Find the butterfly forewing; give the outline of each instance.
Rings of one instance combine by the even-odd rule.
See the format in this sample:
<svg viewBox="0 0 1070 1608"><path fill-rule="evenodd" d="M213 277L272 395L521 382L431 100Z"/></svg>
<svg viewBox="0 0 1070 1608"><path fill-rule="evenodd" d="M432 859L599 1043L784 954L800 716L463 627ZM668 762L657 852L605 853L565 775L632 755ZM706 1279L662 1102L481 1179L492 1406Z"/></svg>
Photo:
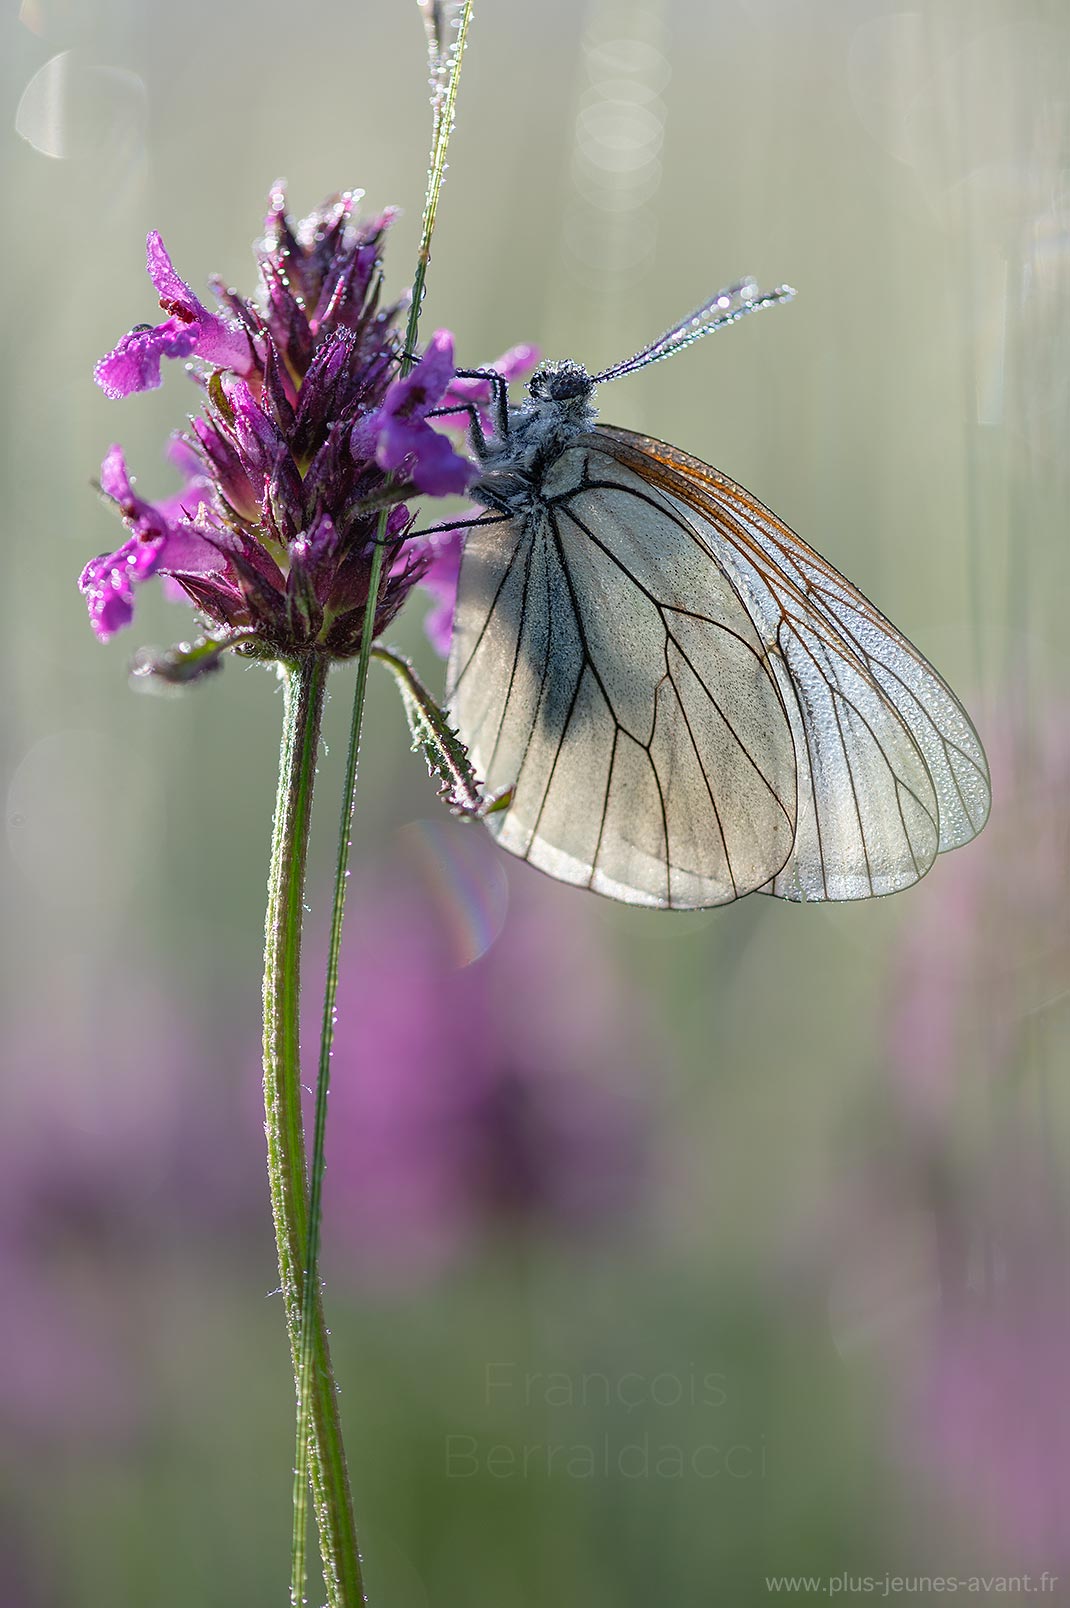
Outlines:
<svg viewBox="0 0 1070 1608"><path fill-rule="evenodd" d="M740 486L699 461L655 440L611 427L598 427L589 438L638 477L650 497L661 499L694 529L718 569L732 580L768 653L768 662L784 697L798 767L798 828L793 851L766 890L790 899L851 899L898 891L923 876L937 852L958 846L977 834L987 817L990 793L985 755L971 723L949 688L911 644L839 573Z"/></svg>
<svg viewBox="0 0 1070 1608"><path fill-rule="evenodd" d="M763 886L783 868L795 842L796 768L788 709L747 606L688 518L591 437L562 453L529 510L503 524L473 527L465 544L449 673L449 699L454 718L489 791L513 787L510 807L487 822L503 845L556 877L629 901L661 907L694 908L723 903Z"/></svg>

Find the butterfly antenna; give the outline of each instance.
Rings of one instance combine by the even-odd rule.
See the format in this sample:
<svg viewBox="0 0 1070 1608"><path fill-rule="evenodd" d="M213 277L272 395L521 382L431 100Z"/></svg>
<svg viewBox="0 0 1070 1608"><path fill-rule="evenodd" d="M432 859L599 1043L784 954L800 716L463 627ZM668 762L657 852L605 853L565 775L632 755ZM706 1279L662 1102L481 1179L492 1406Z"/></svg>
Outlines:
<svg viewBox="0 0 1070 1608"><path fill-rule="evenodd" d="M719 291L688 316L630 358L593 377L594 384L618 378L675 354L711 332L736 322L751 313L793 298L796 293L792 286L782 285L764 293L753 278L748 277Z"/></svg>

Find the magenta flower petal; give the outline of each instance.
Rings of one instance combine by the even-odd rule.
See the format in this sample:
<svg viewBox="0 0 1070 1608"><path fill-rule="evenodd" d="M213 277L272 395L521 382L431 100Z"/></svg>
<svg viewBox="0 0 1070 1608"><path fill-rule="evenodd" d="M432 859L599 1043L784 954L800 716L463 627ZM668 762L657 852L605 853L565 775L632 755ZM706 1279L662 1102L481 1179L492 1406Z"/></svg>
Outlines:
<svg viewBox="0 0 1070 1608"><path fill-rule="evenodd" d="M125 456L121 445L113 444L108 450L101 465L100 486L104 493L122 505L129 499L133 497L132 484L125 462Z"/></svg>
<svg viewBox="0 0 1070 1608"><path fill-rule="evenodd" d="M163 309L171 316L157 327L138 326L96 365L95 379L107 396L115 399L140 391L156 388L161 384L161 359L198 355L213 363L245 374L252 369L252 353L249 338L242 328L209 311L178 276L159 234L153 230L147 238L147 268Z"/></svg>
<svg viewBox="0 0 1070 1608"><path fill-rule="evenodd" d="M166 601L177 604L189 604L190 600L189 594L179 579L167 574L160 574L161 592Z"/></svg>
<svg viewBox="0 0 1070 1608"><path fill-rule="evenodd" d="M105 641L131 622L133 615L135 586L156 572L162 539L146 539L133 535L118 550L90 561L83 571L78 584L87 602L91 624L99 639Z"/></svg>
<svg viewBox="0 0 1070 1608"><path fill-rule="evenodd" d="M463 494L475 478L478 472L475 465L455 451L448 439L422 420L420 425L413 429L410 450L413 460L410 472L413 483L418 491L435 496Z"/></svg>
<svg viewBox="0 0 1070 1608"><path fill-rule="evenodd" d="M168 523L159 508L136 495L125 461L123 450L117 443L109 449L101 466L100 486L102 491L116 502L122 515L137 536L142 539L165 536Z"/></svg>
<svg viewBox="0 0 1070 1608"><path fill-rule="evenodd" d="M204 575L219 572L225 567L225 560L216 542L199 533L194 527L186 523L179 523L171 528L163 540L156 567L159 572L175 575Z"/></svg>
<svg viewBox="0 0 1070 1608"><path fill-rule="evenodd" d="M447 418L450 427L461 427L467 423L467 412L459 411L475 405L485 436L492 437L495 433L499 422L492 406L494 399L490 379L475 376L465 376L451 381L443 400L444 407L455 405L458 411ZM492 362L482 366L500 375L507 385L530 375L539 360L540 350L535 345L524 343L512 347Z"/></svg>
<svg viewBox="0 0 1070 1608"><path fill-rule="evenodd" d="M482 366L500 374L507 384L526 377L533 371L540 358L540 348L530 343L521 343L509 349L494 361ZM476 377L455 378L449 384L444 400L446 405L454 401L487 405L491 400L491 388L489 380Z"/></svg>
<svg viewBox="0 0 1070 1608"><path fill-rule="evenodd" d="M202 575L221 570L225 562L217 550L186 521L174 518L164 506L152 504L136 494L121 447L113 444L102 463L100 482L102 491L116 503L132 534L116 551L91 560L80 577L79 587L87 601L91 623L99 638L105 641L132 621L135 586L160 571L181 574Z"/></svg>
<svg viewBox="0 0 1070 1608"><path fill-rule="evenodd" d="M434 601L423 622L426 635L437 653L443 658L448 657L456 603L457 587L465 534L465 530L454 530L429 539L428 545L432 554L430 563L420 578L419 584L430 594ZM480 510L471 509L473 519L479 516Z"/></svg>
<svg viewBox="0 0 1070 1608"><path fill-rule="evenodd" d="M150 278L159 295L161 306L190 323L206 315L206 309L189 287L178 275L158 231L152 230L147 237L147 270Z"/></svg>
<svg viewBox="0 0 1070 1608"><path fill-rule="evenodd" d="M204 466L191 441L181 433L176 433L171 436L166 449L167 458L187 482L208 482Z"/></svg>
<svg viewBox="0 0 1070 1608"><path fill-rule="evenodd" d="M540 348L532 343L520 343L510 348L489 366L499 372L509 384L518 379L527 377L538 363L541 355Z"/></svg>
<svg viewBox="0 0 1070 1608"><path fill-rule="evenodd" d="M447 439L428 423L426 415L442 401L453 377L453 341L448 331L438 330L433 336L424 355L408 375L393 382L375 419L364 423L353 445L357 451L367 442L369 423L377 432L376 460L380 467L394 472L404 467L418 490L433 496L462 493L476 476L476 467L457 453Z"/></svg>
<svg viewBox="0 0 1070 1608"><path fill-rule="evenodd" d="M151 538L163 540L159 568L189 569L191 573L203 573L206 568L220 568L220 560L209 561L214 550L192 526L190 514L196 511L198 483L192 481L180 492L158 503L148 502L135 493L121 446L112 445L102 464L100 483L102 491L116 502L122 515L136 536L143 541ZM179 456L173 450L170 454L174 460Z"/></svg>
<svg viewBox="0 0 1070 1608"><path fill-rule="evenodd" d="M179 322L187 325L195 332L193 350L208 361L239 373L250 372L252 365L252 356L248 337L242 328L209 311L176 272L159 233L151 230L147 238L147 266L150 277L159 294L161 307Z"/></svg>
<svg viewBox="0 0 1070 1608"><path fill-rule="evenodd" d="M449 654L456 603L456 586L444 588L442 597L436 600L428 611L423 623L425 633L434 650L445 660ZM434 594L437 589L433 584L427 587Z"/></svg>
<svg viewBox="0 0 1070 1608"><path fill-rule="evenodd" d="M407 375L393 382L388 390L382 409L383 414L403 418L422 418L442 400L454 376L453 339L449 331L439 329L434 332L424 354Z"/></svg>
<svg viewBox="0 0 1070 1608"><path fill-rule="evenodd" d="M178 358L190 355L194 349L194 331L174 318L154 328L147 326L136 328L121 339L117 346L97 363L94 372L95 381L109 398L118 399L137 392L157 388L162 384L161 361L163 357Z"/></svg>

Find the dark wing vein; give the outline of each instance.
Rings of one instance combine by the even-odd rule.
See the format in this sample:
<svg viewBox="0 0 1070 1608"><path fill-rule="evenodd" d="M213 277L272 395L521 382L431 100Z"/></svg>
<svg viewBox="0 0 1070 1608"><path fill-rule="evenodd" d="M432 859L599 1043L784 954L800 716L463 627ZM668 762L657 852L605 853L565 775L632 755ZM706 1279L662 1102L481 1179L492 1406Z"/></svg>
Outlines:
<svg viewBox="0 0 1070 1608"><path fill-rule="evenodd" d="M520 614L503 708L507 708L514 688L524 635L528 604L528 594L532 556L532 545L527 545L524 554L524 577L522 591ZM504 720L499 726L487 768L489 772L493 767L505 727ZM492 613L501 594L500 586L492 608ZM510 570L516 557L516 552L510 562ZM521 551L518 544L517 552Z"/></svg>
<svg viewBox="0 0 1070 1608"><path fill-rule="evenodd" d="M532 742L539 724L539 717L550 690L549 669L552 640L552 598L548 563L544 549L542 553L546 600L545 638L542 669L539 679L539 692L523 748L520 763L516 773L516 785L519 785L531 752ZM495 753L504 726L504 722L495 743ZM518 651L523 638L522 631L518 635Z"/></svg>
<svg viewBox="0 0 1070 1608"><path fill-rule="evenodd" d="M789 820L790 816L769 780L763 773L711 688L665 620L666 611L684 613L664 603L642 585L576 513L566 505L564 510L572 521L592 542L654 605L661 617L667 643L671 641L690 668L743 755ZM764 667L763 657L742 636L707 616L692 615L731 636ZM568 563L564 552L559 548L560 561L568 574ZM575 608L575 590L569 582ZM683 523L674 517L674 523Z"/></svg>
<svg viewBox="0 0 1070 1608"><path fill-rule="evenodd" d="M518 541L504 568L501 577L481 628L463 666L457 674L451 676L451 693L456 692L469 669L483 643L504 589L510 577L513 567L520 552L524 550L526 564L530 559L530 545ZM527 582L525 578L525 592Z"/></svg>

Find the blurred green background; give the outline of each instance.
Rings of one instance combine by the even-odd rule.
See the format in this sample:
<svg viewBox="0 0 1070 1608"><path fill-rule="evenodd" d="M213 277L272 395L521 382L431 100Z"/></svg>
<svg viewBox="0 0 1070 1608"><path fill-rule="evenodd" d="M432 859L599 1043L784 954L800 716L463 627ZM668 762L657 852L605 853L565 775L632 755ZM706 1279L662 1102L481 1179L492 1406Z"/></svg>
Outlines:
<svg viewBox="0 0 1070 1608"><path fill-rule="evenodd" d="M797 285L799 300L602 395L604 417L660 435L728 470L862 586L939 667L975 714L994 767L995 813L985 835L904 896L857 907L797 908L761 898L695 918L616 909L510 864L438 808L389 685L376 679L363 756L329 1157L326 1292L372 1603L397 1608L763 1604L773 1575L850 1578L838 1595L862 1601L861 1576L1063 1575L1044 1600L1070 1603L1070 1293L1066 1191L1068 996L1067 426L1070 421L1070 32L1064 0L930 0L901 13L856 0L592 0L478 7L430 280L426 327L451 326L463 361L485 362L516 340L606 366L740 272ZM257 1111L260 935L281 701L268 674L240 666L174 700L135 695L125 677L131 648L188 632L188 614L145 589L133 634L100 648L73 583L120 531L88 486L110 441L121 439L148 495L174 489L161 447L194 399L175 366L158 393L112 404L92 386L92 363L155 304L143 271L145 230L157 226L195 289L214 271L245 288L269 183L284 174L297 212L350 184L406 209L387 254L396 290L410 280L427 158L426 60L416 5L134 5L131 0L24 0L5 14L5 627L4 1082L0 1100L4 1608L122 1608L284 1602L288 1562L292 1408ZM309 884L309 974L321 955L351 671L334 683ZM391 635L437 682L416 599Z"/></svg>

